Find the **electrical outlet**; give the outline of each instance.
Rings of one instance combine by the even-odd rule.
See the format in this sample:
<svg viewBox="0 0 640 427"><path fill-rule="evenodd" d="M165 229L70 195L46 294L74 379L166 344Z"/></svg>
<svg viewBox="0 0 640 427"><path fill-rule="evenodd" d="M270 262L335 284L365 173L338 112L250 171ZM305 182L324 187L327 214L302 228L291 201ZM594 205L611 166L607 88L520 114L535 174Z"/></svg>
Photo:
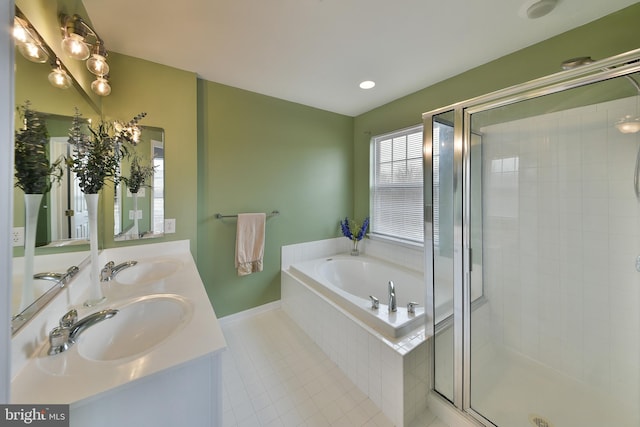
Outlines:
<svg viewBox="0 0 640 427"><path fill-rule="evenodd" d="M130 210L129 211L129 220L138 219L142 219L142 210L136 210L138 211ZM134 212L137 213L137 219L134 215Z"/></svg>
<svg viewBox="0 0 640 427"><path fill-rule="evenodd" d="M14 227L12 231L12 246L16 247L17 246L24 246L24 227Z"/></svg>
<svg viewBox="0 0 640 427"><path fill-rule="evenodd" d="M167 234L171 234L176 232L176 220L174 219L165 219L164 224L164 233Z"/></svg>

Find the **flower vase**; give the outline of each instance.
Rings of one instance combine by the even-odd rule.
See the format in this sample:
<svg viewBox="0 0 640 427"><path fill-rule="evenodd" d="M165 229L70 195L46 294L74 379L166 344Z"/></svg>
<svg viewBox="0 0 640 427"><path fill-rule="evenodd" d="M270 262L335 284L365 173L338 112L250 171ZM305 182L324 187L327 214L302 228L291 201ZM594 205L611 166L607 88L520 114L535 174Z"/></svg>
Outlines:
<svg viewBox="0 0 640 427"><path fill-rule="evenodd" d="M34 265L35 243L39 208L44 194L24 194L25 208L25 230L24 253L24 271L20 309L20 313L33 302L35 296L33 286Z"/></svg>
<svg viewBox="0 0 640 427"><path fill-rule="evenodd" d="M133 220L134 222L133 227L131 231L131 238L134 239L138 239L139 237L139 222L137 212L138 214L138 193L136 192L137 193L132 193L133 205Z"/></svg>
<svg viewBox="0 0 640 427"><path fill-rule="evenodd" d="M84 306L94 306L102 302L105 298L102 292L100 277L100 268L98 258L98 232L97 227L99 198L99 194L84 194L87 205L88 218L89 222L90 252L90 277L89 296Z"/></svg>
<svg viewBox="0 0 640 427"><path fill-rule="evenodd" d="M353 244L353 247L350 253L351 256L357 256L359 255L359 251L358 246L359 240L354 239L352 240Z"/></svg>

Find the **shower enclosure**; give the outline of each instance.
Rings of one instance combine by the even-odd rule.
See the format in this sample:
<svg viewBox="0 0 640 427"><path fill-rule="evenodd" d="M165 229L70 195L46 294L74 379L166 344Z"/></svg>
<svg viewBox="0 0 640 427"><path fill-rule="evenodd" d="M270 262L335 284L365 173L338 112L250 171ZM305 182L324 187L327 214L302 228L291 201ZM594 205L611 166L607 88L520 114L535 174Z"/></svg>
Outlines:
<svg viewBox="0 0 640 427"><path fill-rule="evenodd" d="M634 187L640 139L640 53L639 49L424 114L425 208L425 244L430 326L433 330L433 389L445 400L483 424L508 427L591 426L640 426L640 203Z"/></svg>

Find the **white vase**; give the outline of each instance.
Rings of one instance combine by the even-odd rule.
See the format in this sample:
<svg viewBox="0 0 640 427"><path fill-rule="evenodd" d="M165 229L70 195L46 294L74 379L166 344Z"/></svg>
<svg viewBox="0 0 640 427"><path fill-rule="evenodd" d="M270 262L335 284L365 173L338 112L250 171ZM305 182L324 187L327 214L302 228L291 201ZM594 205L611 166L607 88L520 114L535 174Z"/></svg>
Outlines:
<svg viewBox="0 0 640 427"><path fill-rule="evenodd" d="M102 302L105 298L102 292L100 277L100 268L98 258L98 210L99 194L84 194L87 205L88 218L89 222L90 258L90 278L89 295L88 299L85 303L85 306L93 306Z"/></svg>
<svg viewBox="0 0 640 427"><path fill-rule="evenodd" d="M24 263L24 272L20 308L20 313L33 302L35 298L33 287L34 263L35 243L39 208L44 194L24 194L25 210Z"/></svg>
<svg viewBox="0 0 640 427"><path fill-rule="evenodd" d="M136 192L137 193L132 193L133 203L133 220L134 222L133 227L131 233L131 238L134 239L138 239L139 237L139 222L137 213L138 211L138 193Z"/></svg>

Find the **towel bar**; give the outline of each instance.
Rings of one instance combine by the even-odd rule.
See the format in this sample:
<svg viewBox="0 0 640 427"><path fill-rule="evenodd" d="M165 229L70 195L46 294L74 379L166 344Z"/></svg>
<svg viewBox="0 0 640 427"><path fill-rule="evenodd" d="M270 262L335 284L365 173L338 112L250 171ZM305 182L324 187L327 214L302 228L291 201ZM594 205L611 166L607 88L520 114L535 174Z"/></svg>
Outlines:
<svg viewBox="0 0 640 427"><path fill-rule="evenodd" d="M217 213L214 215L216 219L229 218L237 218L238 216L237 214L231 215L223 215L219 213ZM277 210L275 210L270 213L266 214L268 218L271 217L279 215L281 213Z"/></svg>

